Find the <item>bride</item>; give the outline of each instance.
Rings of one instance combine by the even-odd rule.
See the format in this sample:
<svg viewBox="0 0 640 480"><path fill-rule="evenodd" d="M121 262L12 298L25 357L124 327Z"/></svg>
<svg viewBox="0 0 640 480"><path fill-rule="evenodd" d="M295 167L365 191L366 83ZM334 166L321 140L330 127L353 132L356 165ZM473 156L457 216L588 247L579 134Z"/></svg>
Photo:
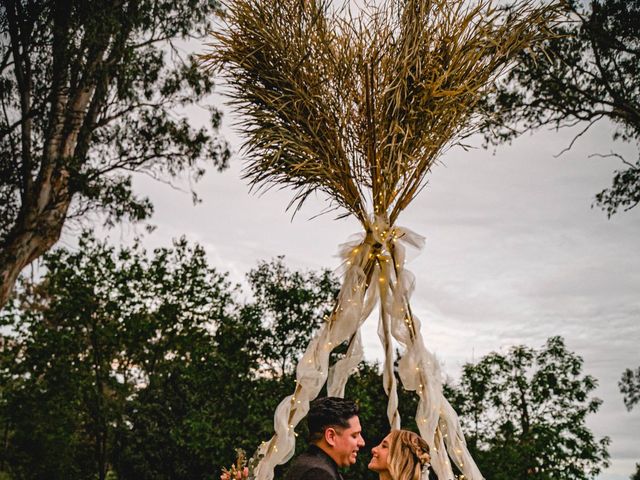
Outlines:
<svg viewBox="0 0 640 480"><path fill-rule="evenodd" d="M382 440L380 444L372 449L372 458L368 466L369 469L379 474L379 480L422 480L422 472L430 466L429 447L425 440L415 433L407 430L394 430ZM427 478L436 478L432 472Z"/></svg>

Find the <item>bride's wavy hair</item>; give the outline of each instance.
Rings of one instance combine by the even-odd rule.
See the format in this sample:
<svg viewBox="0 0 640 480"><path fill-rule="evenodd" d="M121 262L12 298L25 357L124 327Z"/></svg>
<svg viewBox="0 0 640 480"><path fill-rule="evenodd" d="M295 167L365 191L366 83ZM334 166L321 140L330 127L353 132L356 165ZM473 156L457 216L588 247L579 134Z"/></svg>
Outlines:
<svg viewBox="0 0 640 480"><path fill-rule="evenodd" d="M390 433L389 443L388 468L392 480L421 480L421 474L424 467L430 462L429 447L425 440L415 433L407 430L395 430Z"/></svg>

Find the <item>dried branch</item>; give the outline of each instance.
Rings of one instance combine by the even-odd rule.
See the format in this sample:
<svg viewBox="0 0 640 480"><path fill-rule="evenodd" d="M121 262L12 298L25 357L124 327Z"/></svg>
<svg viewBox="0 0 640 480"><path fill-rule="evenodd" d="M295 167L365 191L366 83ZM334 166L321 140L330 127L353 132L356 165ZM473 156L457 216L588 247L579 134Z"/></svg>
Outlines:
<svg viewBox="0 0 640 480"><path fill-rule="evenodd" d="M559 13L558 3L535 7L523 0L507 8L496 8L494 0L481 0L474 4L463 1L431 0L384 1L381 5L370 4L356 16L346 6L335 11L327 0L296 0L229 0L223 28L213 34L210 52L200 58L207 69L220 70L231 87L231 104L245 120L241 127L246 137L244 151L250 158L244 174L256 189L274 184L292 186L295 192L291 205L297 209L313 191L321 190L367 226L371 212L386 215L392 223L423 187L427 173L444 150L477 129L479 117L477 104L501 74L511 67L519 51L535 48L553 34L551 28Z"/></svg>

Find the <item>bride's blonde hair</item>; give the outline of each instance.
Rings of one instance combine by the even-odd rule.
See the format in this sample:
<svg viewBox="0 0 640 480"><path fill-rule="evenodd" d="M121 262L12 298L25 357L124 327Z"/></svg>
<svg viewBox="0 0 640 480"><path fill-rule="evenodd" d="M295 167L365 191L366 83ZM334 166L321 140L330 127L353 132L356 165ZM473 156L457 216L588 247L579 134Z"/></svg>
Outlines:
<svg viewBox="0 0 640 480"><path fill-rule="evenodd" d="M421 474L424 467L430 462L429 447L425 440L415 433L407 430L395 430L390 433L389 444L389 451L387 460L389 473L390 473L392 480L421 480Z"/></svg>

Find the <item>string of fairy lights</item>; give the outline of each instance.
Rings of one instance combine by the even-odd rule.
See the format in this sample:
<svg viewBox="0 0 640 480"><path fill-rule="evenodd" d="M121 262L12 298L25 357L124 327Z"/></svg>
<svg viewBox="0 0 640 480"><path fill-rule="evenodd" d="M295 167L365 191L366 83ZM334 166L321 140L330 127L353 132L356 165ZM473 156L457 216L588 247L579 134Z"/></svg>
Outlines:
<svg viewBox="0 0 640 480"><path fill-rule="evenodd" d="M354 306L362 311L366 294L376 296L383 326L381 339L387 353L386 360L387 378L384 386L389 398L388 414L391 428L400 428L400 417L398 412L396 378L393 369L392 335L390 323L394 315L391 299L402 302L398 307L407 336L404 355L410 354L421 355L419 351L411 353L412 349L423 348L419 324L412 313L409 298L410 294L402 284L402 278L408 274L404 267L405 242L408 235L407 230L399 227L390 227L384 217L374 217L361 242L352 246L344 253L345 277L355 270L362 273L356 276L359 280L353 284L345 283L331 314L325 317L324 327L316 338L323 343L313 343L300 361L317 368L323 381L327 378L328 360L330 354L339 345L348 343L347 357L362 323L367 319L360 319L347 340L338 342L331 338L331 331L343 318L343 313ZM432 364L436 360L428 356L418 361L412 374L418 380L414 389L420 398L415 420L421 431L427 428L430 422L429 415L436 412L439 418L431 432L422 432L425 438L432 437L432 463L440 462L438 469L444 478L454 478L449 454L460 471L465 471L466 457L470 459L462 436L454 426L453 438L451 438L444 398L429 398L428 381L435 382L431 393L441 391L440 378L430 378L435 370L439 374L439 366ZM289 399L286 429L276 431L271 440L262 444L258 450L262 457L278 453L282 437L296 438L295 426L306 413L308 393L303 380L298 379L294 392ZM445 443L450 443L452 448L446 449ZM467 478L462 474L458 479ZM404 388L412 389L410 384ZM455 412L451 409L456 422ZM347 375L353 374L354 368Z"/></svg>

